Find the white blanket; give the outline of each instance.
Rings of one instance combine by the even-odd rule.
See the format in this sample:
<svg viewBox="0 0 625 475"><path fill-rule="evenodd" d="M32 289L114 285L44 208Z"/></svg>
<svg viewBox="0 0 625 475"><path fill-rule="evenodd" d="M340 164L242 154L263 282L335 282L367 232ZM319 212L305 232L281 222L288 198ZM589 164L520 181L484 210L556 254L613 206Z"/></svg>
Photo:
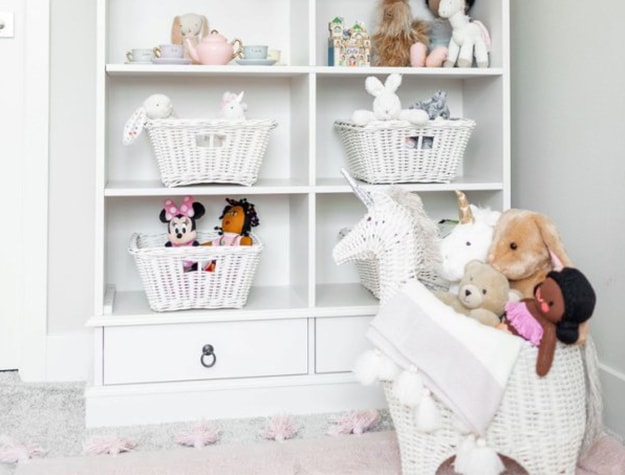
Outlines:
<svg viewBox="0 0 625 475"><path fill-rule="evenodd" d="M376 317L372 320L367 336L372 343L402 368L406 369L415 366L419 371L427 387L444 403L475 433L484 435L499 406L504 393L508 378L516 362L523 340L500 330L486 326L457 312L443 303L418 280L411 280L381 307Z"/></svg>

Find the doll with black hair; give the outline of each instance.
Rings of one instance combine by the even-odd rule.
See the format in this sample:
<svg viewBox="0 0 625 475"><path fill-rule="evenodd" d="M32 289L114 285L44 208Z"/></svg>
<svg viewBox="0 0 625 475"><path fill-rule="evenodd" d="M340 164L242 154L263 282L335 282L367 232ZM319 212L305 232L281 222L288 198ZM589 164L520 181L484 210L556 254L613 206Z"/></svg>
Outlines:
<svg viewBox="0 0 625 475"><path fill-rule="evenodd" d="M579 340L579 325L591 317L595 307L596 299L595 292L587 279L577 268L565 267L558 271L554 270L548 273L545 279L534 288L534 298L524 299L518 302L511 302L506 305L506 314L505 321L500 324L500 328L522 337L539 348L536 365L536 371L539 376L545 376L549 371L552 365L557 340L567 344L573 344Z"/></svg>
<svg viewBox="0 0 625 475"><path fill-rule="evenodd" d="M221 221L221 226L216 226L219 236L211 241L201 244L208 246L224 246L253 245L253 240L250 234L251 228L259 225L259 219L256 212L254 204L248 202L245 197L239 200L226 198L227 204L224 208L220 217Z"/></svg>

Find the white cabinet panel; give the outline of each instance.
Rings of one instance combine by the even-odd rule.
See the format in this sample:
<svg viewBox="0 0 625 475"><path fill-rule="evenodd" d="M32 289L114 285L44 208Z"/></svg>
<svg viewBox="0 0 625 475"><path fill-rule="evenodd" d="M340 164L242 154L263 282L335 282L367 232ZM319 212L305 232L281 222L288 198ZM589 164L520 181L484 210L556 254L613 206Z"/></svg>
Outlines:
<svg viewBox="0 0 625 475"><path fill-rule="evenodd" d="M303 374L307 372L307 319L289 320L272 320L245 322L229 322L193 324L108 327L104 329L104 384L138 383L267 376ZM202 349L207 344L213 345L216 360L214 366L208 368L201 365ZM212 356L207 356L203 359L207 365L212 362Z"/></svg>
<svg viewBox="0 0 625 475"><path fill-rule="evenodd" d="M315 326L315 373L346 372L352 371L356 360L360 354L371 347L365 335L372 316L362 316L360 317L322 318L316 319Z"/></svg>

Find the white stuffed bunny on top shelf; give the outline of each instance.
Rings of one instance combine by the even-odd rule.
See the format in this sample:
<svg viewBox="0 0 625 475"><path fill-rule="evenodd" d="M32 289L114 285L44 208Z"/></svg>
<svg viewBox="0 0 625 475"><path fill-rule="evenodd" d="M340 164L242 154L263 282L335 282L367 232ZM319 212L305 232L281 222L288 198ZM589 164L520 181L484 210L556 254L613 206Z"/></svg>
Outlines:
<svg viewBox="0 0 625 475"><path fill-rule="evenodd" d="M134 142L142 132L145 124L148 120L169 118L174 116L173 106L170 98L163 94L153 94L146 99L143 103L132 115L127 121L124 127L123 136L123 141L124 145L128 145Z"/></svg>
<svg viewBox="0 0 625 475"><path fill-rule="evenodd" d="M357 125L363 126L378 122L401 121L419 125L425 124L430 120L426 111L414 109L402 109L401 102L396 92L401 84L402 78L401 74L393 73L388 76L384 84L377 78L373 76L366 77L365 86L366 91L374 97L372 111L368 110L355 110L352 116L352 122Z"/></svg>

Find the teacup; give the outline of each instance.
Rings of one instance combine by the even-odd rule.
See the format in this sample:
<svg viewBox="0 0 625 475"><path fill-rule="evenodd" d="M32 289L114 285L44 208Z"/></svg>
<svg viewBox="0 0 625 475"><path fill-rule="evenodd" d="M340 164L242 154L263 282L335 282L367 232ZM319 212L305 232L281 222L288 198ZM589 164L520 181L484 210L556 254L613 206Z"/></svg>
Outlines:
<svg viewBox="0 0 625 475"><path fill-rule="evenodd" d="M267 58L268 45L244 45L243 48L243 58L249 60L262 60Z"/></svg>
<svg viewBox="0 0 625 475"><path fill-rule="evenodd" d="M267 58L268 60L272 60L278 63L280 62L281 56L281 51L277 49L269 49L267 53Z"/></svg>
<svg viewBox="0 0 625 475"><path fill-rule="evenodd" d="M162 44L152 49L155 58L172 59L178 59L183 58L184 54L184 46L181 44Z"/></svg>
<svg viewBox="0 0 625 475"><path fill-rule="evenodd" d="M151 62L154 54L152 49L147 49L137 48L131 50L126 53L126 56L129 62L144 63Z"/></svg>

